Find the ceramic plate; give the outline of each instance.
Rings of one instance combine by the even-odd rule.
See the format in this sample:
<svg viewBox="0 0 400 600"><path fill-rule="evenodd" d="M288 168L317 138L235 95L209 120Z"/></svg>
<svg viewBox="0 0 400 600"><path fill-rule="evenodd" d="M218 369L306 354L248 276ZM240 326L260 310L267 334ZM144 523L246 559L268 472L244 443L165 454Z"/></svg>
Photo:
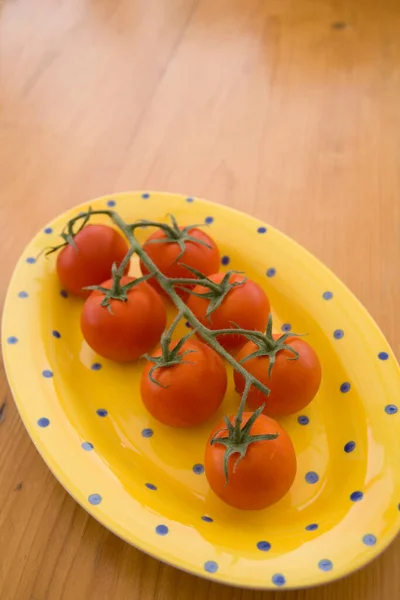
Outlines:
<svg viewBox="0 0 400 600"><path fill-rule="evenodd" d="M95 210L112 205L128 221L144 218L165 221L172 212L181 224L205 222L221 248L222 268L244 270L266 290L273 306L276 330L305 332L321 358L324 382L316 399L302 413L280 420L293 439L298 459L298 474L290 493L276 505L261 512L242 512L229 508L209 490L203 468L204 445L210 429L223 413L235 412L239 401L231 383L221 410L213 421L193 431L175 431L155 421L142 407L138 385L142 365L120 365L98 358L83 341L78 321L83 301L69 296L60 286L55 271L55 257L35 259L43 248L56 243L64 223L90 204L74 209L54 220L33 239L21 257L10 283L3 317L3 352L11 389L27 430L47 464L66 489L91 515L126 541L157 558L186 571L228 584L262 589L297 588L328 582L359 568L380 553L397 534L400 523L400 411L400 377L397 362L382 333L358 301L330 271L297 244L269 226L239 212L195 198L151 192L119 194L89 202ZM134 263L131 272L139 272Z"/></svg>

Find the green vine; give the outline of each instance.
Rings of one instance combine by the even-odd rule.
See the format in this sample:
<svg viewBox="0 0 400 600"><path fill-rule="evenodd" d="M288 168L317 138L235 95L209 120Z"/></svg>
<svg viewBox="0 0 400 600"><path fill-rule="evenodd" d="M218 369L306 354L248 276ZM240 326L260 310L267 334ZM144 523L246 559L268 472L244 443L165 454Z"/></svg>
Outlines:
<svg viewBox="0 0 400 600"><path fill-rule="evenodd" d="M178 313L170 327L170 328L163 333L160 342L161 352L161 356L157 357L151 356L147 354L143 356L150 362L154 363L150 370L148 375L150 380L155 384L161 387L165 387L158 380L153 377L153 373L157 370L161 368L169 367L183 363L191 363L191 361L183 360L185 356L196 351L193 349L188 349L181 353L180 351L186 342L196 331L194 329L187 334L175 345L172 350L170 346L173 332L183 316L179 311Z"/></svg>
<svg viewBox="0 0 400 600"><path fill-rule="evenodd" d="M243 412L249 391L252 385L267 396L271 390L252 375L219 344L216 337L222 334L239 334L256 343L259 349L251 356L258 356L266 349L271 351L270 369L277 352L287 348L295 353L285 342L287 336L283 336L275 342L272 338L272 318L270 317L266 334L260 332L242 329L234 324L233 329L212 330L204 326L195 316L180 297L175 288L186 289L185 285L202 285L210 291L200 295L210 301L209 314L218 307L230 289L244 282L228 283L231 272L223 277L221 284L215 284L197 270L187 267L196 276L195 280L187 278L168 278L159 270L138 241L135 235L136 228L147 227L161 228L166 234L165 242L178 242L181 251L179 257L184 253L186 240L205 245L208 244L191 236L189 231L197 225L179 228L175 219L171 216L172 226L162 223L143 220L128 225L115 210L93 210L89 208L87 212L81 213L68 222L61 235L64 240L63 244L46 252L46 255L63 247L68 243L73 243L73 236L85 226L93 215L106 215L129 241L129 251L120 265L113 268L113 285L111 290L96 285L86 289L97 289L106 295L101 305L110 309L110 299L126 301L128 291L134 282L121 287L120 282L130 258L135 253L150 273L136 282L153 277L176 306L178 314L171 326L161 337L161 348L162 352L160 357L145 357L154 364L149 373L150 378L155 384L162 385L152 376L157 369L187 361L186 357L191 351L180 353L183 345L193 333L197 333L206 343L224 358L237 371L242 375L245 381L245 387L233 425L227 416L225 419L227 436L218 437L221 431L217 432L210 441L211 445L219 443L226 447L224 462L226 480L228 484L228 460L236 452L239 456L234 468L245 455L250 444L276 438L278 434L251 435L250 431L253 424L260 415L264 406L256 410L242 428ZM193 328L171 351L170 346L173 331L182 317L186 319ZM80 226L76 232L73 227L81 221ZM187 288L188 293L192 293L191 289ZM275 344L272 349L271 340ZM299 357L294 354L293 359Z"/></svg>
<svg viewBox="0 0 400 600"><path fill-rule="evenodd" d="M153 222L146 220L139 221L132 226L132 234L135 227L156 227L163 230L165 235L163 237L146 241L145 245L154 244L177 243L180 249L180 252L176 260L178 261L184 253L186 249L186 242L190 241L208 248L212 247L204 241L190 234L190 231L196 228L206 226L202 224L193 225L180 228L174 216L170 215L172 226L161 222Z"/></svg>
<svg viewBox="0 0 400 600"><path fill-rule="evenodd" d="M181 285L177 286L181 289L191 294L203 299L208 300L208 305L206 313L207 318L221 305L227 295L233 288L241 286L245 283L247 279L243 272L235 271L231 270L225 273L224 277L220 283L215 283L205 276L199 271L187 265L181 264L196 276L195 283L198 286L200 281L205 283L199 284L208 288L208 291L201 293L196 292L193 289L187 288ZM230 278L232 274L237 274L244 275L243 279L240 281L230 282Z"/></svg>
<svg viewBox="0 0 400 600"><path fill-rule="evenodd" d="M59 250L69 245L73 247L76 252L78 251L75 243L74 238L88 223L92 214L91 208L89 207L88 211L79 215L79 219L75 218L69 221L64 228L60 235L64 242L54 247L49 247L45 248L43 252L46 257ZM75 232L74 225L79 220L83 221L79 225L78 229Z"/></svg>

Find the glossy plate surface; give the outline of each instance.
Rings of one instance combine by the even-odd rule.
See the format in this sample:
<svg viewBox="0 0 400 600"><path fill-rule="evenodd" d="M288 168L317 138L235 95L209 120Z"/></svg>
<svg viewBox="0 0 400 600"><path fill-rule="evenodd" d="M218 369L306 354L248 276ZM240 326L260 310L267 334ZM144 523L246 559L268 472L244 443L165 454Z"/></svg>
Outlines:
<svg viewBox="0 0 400 600"><path fill-rule="evenodd" d="M70 297L61 289L55 271L55 257L34 259L44 247L54 244L65 222L89 204L58 217L34 238L19 261L9 287L3 319L3 352L11 389L28 432L51 470L72 496L99 521L122 538L146 552L181 569L232 585L268 589L303 587L327 582L357 569L379 554L397 534L400 523L400 382L399 369L390 347L369 315L347 288L324 266L285 235L242 213L197 199L153 192L117 194L91 201L92 208L115 207L126 220L147 219L166 220L171 212L182 225L205 222L221 249L223 267L244 270L268 292L274 311L276 329L309 333L308 339L318 352L323 366L323 384L315 401L301 413L280 421L293 439L298 458L298 474L292 490L281 502L262 512L240 512L226 506L209 490L203 470L204 447L210 429L223 413L235 412L239 400L233 389L231 371L229 392L218 415L209 423L192 431L174 431L151 418L141 404L138 387L142 364L120 366L97 357L83 341L78 321L83 301ZM96 222L107 222L107 218L96 218Z"/></svg>

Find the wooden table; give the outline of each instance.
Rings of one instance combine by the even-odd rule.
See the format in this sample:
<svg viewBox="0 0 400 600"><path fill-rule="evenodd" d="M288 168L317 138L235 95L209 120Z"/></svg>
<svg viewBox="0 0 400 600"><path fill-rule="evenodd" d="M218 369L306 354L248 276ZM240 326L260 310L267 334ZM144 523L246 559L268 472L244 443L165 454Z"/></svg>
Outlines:
<svg viewBox="0 0 400 600"><path fill-rule="evenodd" d="M44 223L66 208L107 192L150 188L201 196L251 213L286 232L324 261L353 290L379 323L399 357L400 353L400 272L400 4L395 0L161 0L0 0L0 219L2 255L1 299L21 249ZM55 480L36 451L22 425L2 373L0 404L0 600L126 600L277 599L304 600L389 600L400 597L400 539L369 567L337 584L307 591L268 593L235 590L187 575L148 557L116 538L79 508Z"/></svg>

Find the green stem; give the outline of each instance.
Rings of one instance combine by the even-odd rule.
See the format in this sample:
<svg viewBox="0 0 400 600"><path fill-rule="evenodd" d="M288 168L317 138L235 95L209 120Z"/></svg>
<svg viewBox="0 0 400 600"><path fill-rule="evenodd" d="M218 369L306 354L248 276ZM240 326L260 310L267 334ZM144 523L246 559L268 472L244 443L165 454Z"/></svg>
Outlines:
<svg viewBox="0 0 400 600"><path fill-rule="evenodd" d="M244 335L246 337L250 337L262 340L264 340L264 334L258 331L254 330L246 330L238 327L236 328L223 329L215 330L209 330L211 335L216 336L230 334Z"/></svg>
<svg viewBox="0 0 400 600"><path fill-rule="evenodd" d="M244 392L243 392L239 407L235 419L235 432L239 440L240 436L241 426L242 422L244 409L247 399L248 394L251 386L251 383L248 378L246 378Z"/></svg>
<svg viewBox="0 0 400 600"><path fill-rule="evenodd" d="M173 322L171 324L168 330L163 333L160 344L162 351L163 356L166 357L169 353L170 345L172 338L173 333L182 317L182 313L179 311Z"/></svg>
<svg viewBox="0 0 400 600"><path fill-rule="evenodd" d="M176 287L182 285L193 285L193 284L202 286L208 288L217 292L219 291L219 285L205 278L204 279L198 278L169 278L169 282Z"/></svg>

